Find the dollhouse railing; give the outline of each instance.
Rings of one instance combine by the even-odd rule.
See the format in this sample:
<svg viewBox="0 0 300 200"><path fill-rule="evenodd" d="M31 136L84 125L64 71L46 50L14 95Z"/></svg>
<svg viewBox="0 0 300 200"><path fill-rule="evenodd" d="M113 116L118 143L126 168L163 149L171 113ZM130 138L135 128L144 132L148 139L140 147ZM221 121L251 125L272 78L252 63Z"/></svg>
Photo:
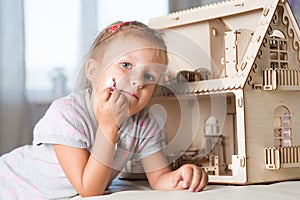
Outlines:
<svg viewBox="0 0 300 200"><path fill-rule="evenodd" d="M265 164L267 169L276 169L285 168L300 167L300 146L291 146L289 147L269 147L265 148Z"/></svg>
<svg viewBox="0 0 300 200"><path fill-rule="evenodd" d="M286 90L300 90L300 70L298 69L275 69L269 68L271 69L267 69L263 70L263 89L266 90L273 90L277 89Z"/></svg>

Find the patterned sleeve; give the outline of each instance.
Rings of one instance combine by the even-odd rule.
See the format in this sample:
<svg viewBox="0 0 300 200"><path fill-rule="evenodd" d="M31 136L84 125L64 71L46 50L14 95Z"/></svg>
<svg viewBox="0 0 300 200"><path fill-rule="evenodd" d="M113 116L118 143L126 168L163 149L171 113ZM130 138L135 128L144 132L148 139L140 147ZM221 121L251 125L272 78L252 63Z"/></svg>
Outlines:
<svg viewBox="0 0 300 200"><path fill-rule="evenodd" d="M91 144L91 137L93 130L93 126L90 122L88 113L84 106L83 100L77 99L72 96L71 96L54 101L43 117L41 119L36 125L34 129L34 138L33 143L34 145L47 144L61 144L71 146L77 148L89 148Z"/></svg>

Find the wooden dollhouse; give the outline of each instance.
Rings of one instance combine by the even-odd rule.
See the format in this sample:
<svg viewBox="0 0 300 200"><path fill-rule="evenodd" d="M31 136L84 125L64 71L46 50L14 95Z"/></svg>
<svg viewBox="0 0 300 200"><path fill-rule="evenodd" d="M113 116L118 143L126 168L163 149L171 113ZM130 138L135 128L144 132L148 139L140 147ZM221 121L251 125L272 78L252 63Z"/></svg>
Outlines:
<svg viewBox="0 0 300 200"><path fill-rule="evenodd" d="M232 0L177 12L150 20L149 26L158 29L162 30L169 50L170 68L166 83L158 88L152 103L161 109L166 117L165 130L167 137L167 147L166 152L174 169L185 163L194 163L208 172L210 183L247 184L265 182L271 182L296 179L300 179L300 35L299 28L288 2L284 0Z"/></svg>

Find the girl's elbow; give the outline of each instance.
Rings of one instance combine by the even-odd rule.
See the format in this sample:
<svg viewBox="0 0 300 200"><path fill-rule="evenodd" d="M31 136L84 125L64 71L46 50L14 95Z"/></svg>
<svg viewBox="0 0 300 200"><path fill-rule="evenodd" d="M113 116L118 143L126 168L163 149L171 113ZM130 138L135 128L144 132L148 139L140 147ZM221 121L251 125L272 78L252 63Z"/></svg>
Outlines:
<svg viewBox="0 0 300 200"><path fill-rule="evenodd" d="M99 192L85 191L81 191L79 192L78 192L80 196L84 198L85 197L100 196L104 194L104 190L103 192Z"/></svg>
<svg viewBox="0 0 300 200"><path fill-rule="evenodd" d="M85 197L100 196L104 194L105 190L105 189L98 188L86 187L77 187L76 189L78 193L81 197Z"/></svg>

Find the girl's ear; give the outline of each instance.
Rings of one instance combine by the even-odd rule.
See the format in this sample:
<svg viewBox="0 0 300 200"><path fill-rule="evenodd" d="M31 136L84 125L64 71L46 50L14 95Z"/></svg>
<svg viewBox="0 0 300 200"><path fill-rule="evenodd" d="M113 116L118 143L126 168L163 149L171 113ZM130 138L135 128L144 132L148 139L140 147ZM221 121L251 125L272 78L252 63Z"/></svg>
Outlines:
<svg viewBox="0 0 300 200"><path fill-rule="evenodd" d="M87 62L85 67L86 69L85 71L87 79L91 82L95 81L97 77L97 72L96 68L97 64L95 60L93 59L89 59Z"/></svg>

